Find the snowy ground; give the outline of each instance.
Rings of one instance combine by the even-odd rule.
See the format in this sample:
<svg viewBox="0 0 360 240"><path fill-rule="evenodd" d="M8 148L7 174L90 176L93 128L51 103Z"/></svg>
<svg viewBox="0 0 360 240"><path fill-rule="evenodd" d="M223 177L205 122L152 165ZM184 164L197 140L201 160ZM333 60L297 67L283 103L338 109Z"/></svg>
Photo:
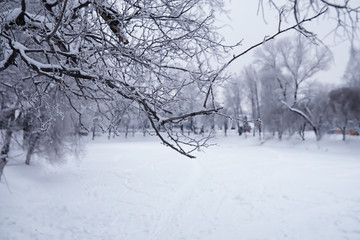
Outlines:
<svg viewBox="0 0 360 240"><path fill-rule="evenodd" d="M38 162L29 167L11 162L4 171L5 177L0 184L0 240L7 240L136 240L273 240L327 240L360 240L360 137L355 137L346 142L330 138L318 143L312 139L305 142L294 140L280 143L273 139L263 143L251 138L246 140L235 136L219 137L215 140L220 144L199 154L196 160L187 159L163 146L155 138L139 136L110 142L104 138L89 143L85 156L78 160L73 160L62 166L51 166Z"/></svg>

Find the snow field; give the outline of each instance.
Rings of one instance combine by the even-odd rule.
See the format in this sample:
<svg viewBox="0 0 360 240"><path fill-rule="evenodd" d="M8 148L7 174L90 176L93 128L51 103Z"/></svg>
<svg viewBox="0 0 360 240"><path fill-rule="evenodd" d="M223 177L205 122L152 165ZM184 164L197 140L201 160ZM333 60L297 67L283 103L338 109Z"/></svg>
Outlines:
<svg viewBox="0 0 360 240"><path fill-rule="evenodd" d="M217 145L197 154L198 158L194 160L188 159L161 145L156 138L137 136L133 138L115 140L97 139L87 145L85 155L78 160L71 160L65 165L53 166L40 162L34 163L31 167L12 163L4 169L5 179L0 184L0 239L9 240L85 239L172 240L182 239L227 240L271 240L288 239L292 240L347 239L360 240L360 140L355 137L344 143L336 139L326 139L318 143L310 139L304 142L293 140L281 142L269 140L262 143L252 138L245 139L234 136L216 138Z"/></svg>

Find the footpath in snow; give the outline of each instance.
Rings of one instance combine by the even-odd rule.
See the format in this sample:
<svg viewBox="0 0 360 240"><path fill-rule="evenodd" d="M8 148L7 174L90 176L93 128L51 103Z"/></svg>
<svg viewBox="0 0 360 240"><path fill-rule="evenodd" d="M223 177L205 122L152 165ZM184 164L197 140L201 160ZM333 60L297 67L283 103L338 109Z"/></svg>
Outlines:
<svg viewBox="0 0 360 240"><path fill-rule="evenodd" d="M326 139L320 142L295 140L280 142L273 140L261 142L252 138L245 139L236 136L218 137L214 140L218 145L198 153L196 159L187 159L160 144L156 138L138 136L107 141L104 137L89 142L81 159L70 159L65 165L53 166L39 161L30 166L10 162L5 169L3 180L0 184L0 240L186 240L283 240L360 240L360 138L352 138L345 143L337 139Z"/></svg>

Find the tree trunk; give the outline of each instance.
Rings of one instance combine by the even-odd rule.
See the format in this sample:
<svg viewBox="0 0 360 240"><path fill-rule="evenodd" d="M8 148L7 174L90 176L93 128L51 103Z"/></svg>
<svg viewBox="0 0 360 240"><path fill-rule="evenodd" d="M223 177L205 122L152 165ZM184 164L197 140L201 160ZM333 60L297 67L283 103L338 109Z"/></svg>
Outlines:
<svg viewBox="0 0 360 240"><path fill-rule="evenodd" d="M259 130L259 140L262 140L262 130L260 125Z"/></svg>
<svg viewBox="0 0 360 240"><path fill-rule="evenodd" d="M31 157L35 149L37 141L38 141L39 137L40 137L38 133L35 133L35 138L34 136L32 140L30 137L31 141L28 143L28 147L25 163L26 165L30 165L30 163Z"/></svg>
<svg viewBox="0 0 360 240"><path fill-rule="evenodd" d="M14 113L12 113L8 121L8 125L6 130L4 142L0 153L0 180L1 182L1 177L3 173L4 168L7 163L8 159L7 161L8 154L10 150L11 139L13 131L12 130L12 122L13 122L15 117Z"/></svg>
<svg viewBox="0 0 360 240"><path fill-rule="evenodd" d="M128 134L128 130L129 128L127 124L125 131L125 138L127 138Z"/></svg>
<svg viewBox="0 0 360 240"><path fill-rule="evenodd" d="M5 138L3 146L1 150L0 157L0 181L3 171L4 168L7 163L7 157L10 149L10 145L11 141L12 131L11 129L7 129L5 134Z"/></svg>
<svg viewBox="0 0 360 240"><path fill-rule="evenodd" d="M225 138L227 136L228 124L227 119L225 119L224 122L224 132Z"/></svg>
<svg viewBox="0 0 360 240"><path fill-rule="evenodd" d="M313 130L315 134L317 142L318 141L320 141L321 137L321 135L319 129L317 127L313 126Z"/></svg>
<svg viewBox="0 0 360 240"><path fill-rule="evenodd" d="M280 142L282 139L282 131L278 131L278 138Z"/></svg>
<svg viewBox="0 0 360 240"><path fill-rule="evenodd" d="M95 136L96 126L94 123L92 130L92 140L94 140Z"/></svg>
<svg viewBox="0 0 360 240"><path fill-rule="evenodd" d="M302 140L304 141L305 139L305 135L306 123L302 123L304 124L300 124L299 130L299 134Z"/></svg>
<svg viewBox="0 0 360 240"><path fill-rule="evenodd" d="M342 136L342 140L345 141L346 139L346 127L340 128L341 130Z"/></svg>

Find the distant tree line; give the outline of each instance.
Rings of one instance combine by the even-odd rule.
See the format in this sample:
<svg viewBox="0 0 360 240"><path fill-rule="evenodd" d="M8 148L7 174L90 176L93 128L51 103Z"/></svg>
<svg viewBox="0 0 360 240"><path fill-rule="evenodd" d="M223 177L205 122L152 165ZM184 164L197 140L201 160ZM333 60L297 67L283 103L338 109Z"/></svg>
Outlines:
<svg viewBox="0 0 360 240"><path fill-rule="evenodd" d="M246 115L251 116L252 120L261 119L262 130L277 135L280 140L284 134L291 135L297 133L305 140L305 130L312 130L319 141L326 132L339 131L345 140L346 134L358 134L360 130L360 51L353 46L346 70L339 86L334 86L330 84L320 83L315 77L319 71L327 70L330 66L332 56L327 48L312 44L309 39L300 35L294 38L286 38L278 41L270 42L256 52L254 63L244 69L240 75L232 79L225 87L225 107L234 118L240 118Z"/></svg>

